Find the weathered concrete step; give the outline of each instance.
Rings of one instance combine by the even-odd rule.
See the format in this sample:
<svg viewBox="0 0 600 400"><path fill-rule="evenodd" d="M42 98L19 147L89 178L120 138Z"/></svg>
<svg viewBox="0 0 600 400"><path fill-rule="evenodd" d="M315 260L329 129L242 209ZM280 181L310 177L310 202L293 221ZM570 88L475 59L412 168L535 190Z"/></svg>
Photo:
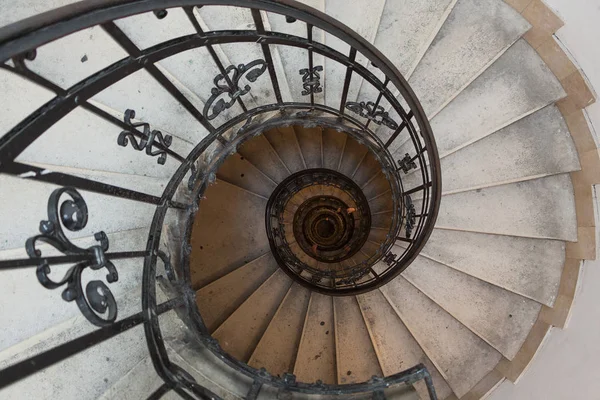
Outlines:
<svg viewBox="0 0 600 400"><path fill-rule="evenodd" d="M267 199L275 188L277 183L238 153L236 153L226 159L217 171L217 178L239 187Z"/></svg>
<svg viewBox="0 0 600 400"><path fill-rule="evenodd" d="M403 371L412 366L422 363L427 367L432 377L437 394L440 399L444 399L451 394L451 389L412 336L381 292L375 290L370 292L357 296L358 302L384 375L388 376ZM414 386L422 399L427 399L427 388L422 380Z"/></svg>
<svg viewBox="0 0 600 400"><path fill-rule="evenodd" d="M547 306L552 307L557 294L563 268L565 256L565 245L563 241L524 238L438 229L434 230L421 254L426 257L505 289L529 298Z"/></svg>
<svg viewBox="0 0 600 400"><path fill-rule="evenodd" d="M354 296L333 297L335 322L336 354L337 375L338 383L343 384L360 383L368 380L373 376L377 376L381 377L383 374L370 338L357 301Z"/></svg>
<svg viewBox="0 0 600 400"><path fill-rule="evenodd" d="M308 307L311 291L295 282L289 290L251 357L248 364L257 369L264 368L273 375L281 376L285 373L292 373L296 358Z"/></svg>
<svg viewBox="0 0 600 400"><path fill-rule="evenodd" d="M213 337L218 340L223 349L237 359L247 362L256 347L284 297L292 283L291 279L281 270L278 270L268 279L214 332Z"/></svg>
<svg viewBox="0 0 600 400"><path fill-rule="evenodd" d="M341 158L342 157L346 141L348 136L343 133L330 128L323 129L323 141L324 167L333 170L338 171Z"/></svg>
<svg viewBox="0 0 600 400"><path fill-rule="evenodd" d="M541 307L539 303L493 285L429 259L419 256L401 275L453 316L510 360L512 360L521 347L536 320Z"/></svg>
<svg viewBox="0 0 600 400"><path fill-rule="evenodd" d="M481 73L504 51L523 35L530 27L529 23L510 6L502 1L490 0L459 0L413 73L409 82L428 115L432 116Z"/></svg>
<svg viewBox="0 0 600 400"><path fill-rule="evenodd" d="M15 327L0 337L0 350L6 349L57 325L71 318L82 316L75 303L65 303L61 296L61 290L48 290L41 285L36 277L35 267L30 267L3 271L3 279L0 285L0 289L5 293L10 293L11 307L5 307L0 317L0 324ZM112 260L119 273L119 280L108 285L111 291L117 300L121 299L130 291L138 287L142 275L143 259L139 258ZM117 232L107 232L111 252L128 251L143 251L146 247L149 227ZM23 243L21 248L0 251L0 260L4 260L28 258ZM75 245L85 248L97 244L92 235L72 240ZM63 276L71 265L52 266L51 278L55 280ZM48 245L41 245L37 248L42 251L42 256L62 256L63 254ZM38 222L32 228L31 236L35 235ZM126 309L119 308L119 315L125 315ZM103 272L99 271L97 276L104 281Z"/></svg>
<svg viewBox="0 0 600 400"><path fill-rule="evenodd" d="M290 100L286 100L284 95L284 101L307 102L309 99L308 95L302 95L303 87L303 74L300 74L300 70L308 67L308 51L301 48L296 48L289 46L270 46L277 48L281 59L282 68L285 72L285 76L278 76L279 81L286 81L289 88L290 96ZM284 15L272 13L267 13L268 20L271 30L288 34L304 38L307 38L307 32L306 25L302 23L288 23ZM325 6L323 0L305 0L300 2L324 12ZM315 42L324 43L324 31L317 29L313 29L312 35ZM313 66L324 66L324 56L313 53ZM324 104L324 91L314 94L315 103ZM324 71L320 71L320 78L321 87L323 87L326 78Z"/></svg>
<svg viewBox="0 0 600 400"><path fill-rule="evenodd" d="M579 170L578 155L569 131L558 109L551 105L528 116L442 159L440 168L444 171L442 183L443 193L449 193L490 186ZM406 187L413 187L420 184L420 173L415 171L405 177L403 181Z"/></svg>
<svg viewBox="0 0 600 400"><path fill-rule="evenodd" d="M381 0L357 0L350 3L331 1L325 1L325 13L330 16L342 22L368 41L372 42L377 32L385 2ZM328 77L324 86L326 105L338 109L344 85L344 78L346 74L346 67L330 58L325 58L325 72ZM325 33L325 44L348 56L350 48L348 44L330 34ZM362 80L357 74L353 74L348 93L347 101L355 101L359 93ZM355 60L361 64L366 65L367 59L359 53Z"/></svg>
<svg viewBox="0 0 600 400"><path fill-rule="evenodd" d="M322 168L323 164L323 160L322 129L318 127L314 127L310 128L301 126L295 126L294 128L301 152L307 168Z"/></svg>
<svg viewBox="0 0 600 400"><path fill-rule="evenodd" d="M337 384L336 360L335 325L333 309L333 301L332 297L322 295L312 291L310 300L295 364L294 368L294 372L299 382L313 383L319 380L326 384Z"/></svg>
<svg viewBox="0 0 600 400"><path fill-rule="evenodd" d="M280 127L265 132L264 135L274 149L290 171L293 173L298 172L306 168L296 136L293 127Z"/></svg>
<svg viewBox="0 0 600 400"><path fill-rule="evenodd" d="M436 225L440 227L460 230L535 238L557 239L571 241L577 241L577 228L573 189L569 174L560 174L543 178L443 196ZM418 210L419 201L415 201Z"/></svg>
<svg viewBox="0 0 600 400"><path fill-rule="evenodd" d="M201 315L206 326L211 333L228 318L258 287L276 271L278 267L276 262L271 253L266 253L215 281L198 290L196 294L196 302Z"/></svg>
<svg viewBox="0 0 600 400"><path fill-rule="evenodd" d="M463 91L447 106L431 120L431 126L435 135L439 152L442 156L466 146L564 97L565 93L560 83L536 52L523 40L519 40L509 49L489 68Z"/></svg>
<svg viewBox="0 0 600 400"><path fill-rule="evenodd" d="M495 350L417 289L405 279L400 276L380 289L423 350L459 398L464 395L488 373L493 369L501 358L501 354Z"/></svg>
<svg viewBox="0 0 600 400"><path fill-rule="evenodd" d="M229 30L252 30L256 29L250 9L241 7L227 6L205 6L196 10L196 15L201 26L208 31ZM258 43L230 43L214 47L220 47L220 57L224 65L244 65L253 60L264 59L261 47ZM251 92L243 98L243 102L248 102L251 107L275 103L276 99L272 84L268 73L263 73L257 80L251 83ZM281 64L281 59L277 48L273 46L269 49L272 53L276 74L281 77L285 77L285 72ZM282 79L278 79L282 91L287 99L291 99L287 82Z"/></svg>
<svg viewBox="0 0 600 400"><path fill-rule="evenodd" d="M10 176L2 175L0 179L0 186L7 195L0 197L0 220L5 221L13 221L15 215L19 215L19 223L6 230L0 232L0 250L19 248L23 246L28 238L39 234L39 221L48 219L47 209L48 205L48 200L52 192L59 187L53 184ZM79 190L87 205L89 218L86 227L79 231L66 233L71 238L91 236L96 232L103 231L108 233L145 227L152 218L156 209L156 205ZM132 180L132 176L121 174L112 174L107 180L117 186L125 186ZM159 196L162 192L161 183L151 180L144 180L145 192ZM97 175L93 176L78 174L84 178L97 179ZM69 196L65 195L61 199L66 200Z"/></svg>
<svg viewBox="0 0 600 400"><path fill-rule="evenodd" d="M263 134L246 142L238 149L238 153L271 179L278 183L285 179L291 173L287 167Z"/></svg>
<svg viewBox="0 0 600 400"><path fill-rule="evenodd" d="M59 363L44 369L42 373L35 374L3 389L0 397L9 399L26 397L52 400L58 396L69 399L82 399L89 400L96 399L148 355L148 349L145 338L143 326L139 325L121 334L114 339L96 345ZM76 312L71 319L55 319L53 325L42 328L35 336L25 335L28 339L0 352L0 368L4 368L99 329L93 325L80 313L75 304L67 305L60 297L60 292L44 289L38 284L39 288L46 291L56 298L59 302L50 301L46 303L40 299L40 303L29 298L28 304L31 311L21 314L18 326L26 328L36 326L34 321L21 325L24 317L36 314L34 308L39 310L46 305L53 307L46 311L48 316L63 309L72 307ZM138 284L141 278L141 264L136 272L140 278L131 286L116 297L120 319L140 312L140 298L141 288ZM77 385L57 384L57 382L67 382L73 378L74 371L78 371ZM166 300L157 292L159 302ZM127 276L127 282L133 282L133 276ZM120 268L119 273L128 273L125 268ZM127 269L135 269L134 266L127 266ZM114 340L118 340L119 345L115 346ZM23 282L18 282L21 288ZM120 280L126 276L120 276Z"/></svg>
<svg viewBox="0 0 600 400"><path fill-rule="evenodd" d="M199 210L195 218L191 241L190 267L193 287L198 289L262 255L269 251L269 246L264 227L264 212L266 205L266 200L225 182L218 181L215 185L209 186L199 204Z"/></svg>

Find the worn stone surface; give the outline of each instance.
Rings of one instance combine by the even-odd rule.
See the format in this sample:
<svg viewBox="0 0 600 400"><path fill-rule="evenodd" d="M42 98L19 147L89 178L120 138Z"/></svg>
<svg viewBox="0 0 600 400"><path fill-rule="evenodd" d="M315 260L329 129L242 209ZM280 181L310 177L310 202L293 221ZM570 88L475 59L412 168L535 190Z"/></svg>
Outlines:
<svg viewBox="0 0 600 400"><path fill-rule="evenodd" d="M565 256L565 244L561 241L537 239L435 229L421 254L427 257L485 281L534 300L551 307L556 297L562 273Z"/></svg>
<svg viewBox="0 0 600 400"><path fill-rule="evenodd" d="M433 115L474 79L502 53L526 32L530 26L516 11L502 1L490 0L459 0L412 75L409 81L428 115Z"/></svg>
<svg viewBox="0 0 600 400"><path fill-rule="evenodd" d="M482 378L493 369L501 357L499 353L445 311L403 278L399 277L380 289L421 347L437 368L459 399L465 394Z"/></svg>
<svg viewBox="0 0 600 400"><path fill-rule="evenodd" d="M448 195L443 197L437 222L437 226L462 230L537 238L558 239L572 241L577 241L577 231L573 190L568 173L539 179Z"/></svg>
<svg viewBox="0 0 600 400"><path fill-rule="evenodd" d="M503 354L506 358L511 359L516 355L536 320L541 307L539 303L503 289L424 257L419 256L403 273L404 277L476 334Z"/></svg>

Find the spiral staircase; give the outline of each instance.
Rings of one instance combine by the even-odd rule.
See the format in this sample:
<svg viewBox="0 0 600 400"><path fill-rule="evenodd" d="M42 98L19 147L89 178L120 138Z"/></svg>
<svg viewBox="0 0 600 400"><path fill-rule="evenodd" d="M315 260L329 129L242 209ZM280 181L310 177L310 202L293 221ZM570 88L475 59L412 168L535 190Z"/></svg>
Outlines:
<svg viewBox="0 0 600 400"><path fill-rule="evenodd" d="M130 0L73 2L60 0L46 4L12 3L4 10L11 22L60 6L64 7L0 28L2 111L0 145L0 267L2 274L0 357L0 398L204 399L383 398L410 399L480 399L505 379L517 382L552 326L564 327L577 281L579 260L595 257L594 237L591 166L598 154L581 111L593 98L581 74L552 36L559 25L541 1L461 0L303 0L146 1Z"/></svg>

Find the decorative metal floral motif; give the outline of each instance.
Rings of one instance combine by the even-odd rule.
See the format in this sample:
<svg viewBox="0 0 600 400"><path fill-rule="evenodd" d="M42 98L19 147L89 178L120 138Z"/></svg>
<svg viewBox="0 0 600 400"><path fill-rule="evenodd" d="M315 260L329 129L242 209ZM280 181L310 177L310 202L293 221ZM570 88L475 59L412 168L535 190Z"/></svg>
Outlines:
<svg viewBox="0 0 600 400"><path fill-rule="evenodd" d="M239 64L238 66L230 65L225 71L227 76L220 74L216 76L213 81L216 88L211 88L211 96L207 101L203 110L203 116L208 120L212 120L225 110L230 108L240 96L247 94L251 89L250 85L245 85L243 89L239 87L239 83L243 76L250 82L255 82L267 69L267 63L263 60L259 59L246 64ZM229 94L229 100L218 98L225 93Z"/></svg>
<svg viewBox="0 0 600 400"><path fill-rule="evenodd" d="M154 149L155 140L163 146L169 148L172 142L172 135L167 135L163 136L161 132L157 130L150 130L150 127L148 123L135 123L131 121L135 116L135 111L131 109L126 109L124 116L124 123L132 127L132 128L143 127L143 137L138 139L131 132L126 130L121 132L118 137L117 140L118 145L125 147L131 142L132 147L136 150L141 151L145 149L147 155L152 156L158 156L157 163L161 165L165 164L167 157L166 151L161 149Z"/></svg>
<svg viewBox="0 0 600 400"><path fill-rule="evenodd" d="M312 69L306 68L299 70L299 74L302 75L303 86L304 90L300 93L305 96L310 94L321 93L323 89L320 85L320 76L319 72L323 71L323 66L314 66Z"/></svg>
<svg viewBox="0 0 600 400"><path fill-rule="evenodd" d="M405 229L406 234L406 238L410 238L413 229L415 224L416 216L415 207L410 196L405 196L406 209L407 209Z"/></svg>
<svg viewBox="0 0 600 400"><path fill-rule="evenodd" d="M99 243L86 249L81 248L75 245L68 239L63 231L62 226L71 231L79 231L87 225L88 215L87 205L78 191L73 188L66 187L57 189L50 195L48 202L48 220L41 220L39 228L41 234L30 238L26 242L26 251L30 258L40 258L40 263L35 272L40 283L48 289L54 289L67 284L62 293L62 297L66 302L75 301L83 315L93 324L99 326L109 325L117 319L117 305L115 299L107 285L99 280L93 280L88 282L84 290L82 286L82 273L88 267L93 270L105 268L108 272L106 279L109 284L118 281L118 273L114 265L104 256L109 247L109 242L105 233L101 231L93 236ZM47 260L42 258L42 252L35 247L39 241L50 245L66 255L85 255L89 258L71 267L60 281L52 280L49 276L51 270ZM60 197L64 194L68 195L71 199L63 201L59 206Z"/></svg>
<svg viewBox="0 0 600 400"><path fill-rule="evenodd" d="M391 253L387 253L383 259L383 260L388 266L392 266L392 265L395 260L396 256L397 255L390 252Z"/></svg>
<svg viewBox="0 0 600 400"><path fill-rule="evenodd" d="M416 163L412 159L408 153L406 153L403 159L399 160L399 169L400 169L406 174L412 169L416 169L417 167Z"/></svg>
<svg viewBox="0 0 600 400"><path fill-rule="evenodd" d="M387 112L385 112L383 106L377 106L376 108L374 103L369 101L368 103L362 102L346 102L345 108L359 115L372 121L376 124L385 126L393 130L398 129L398 124L394 120L390 118Z"/></svg>

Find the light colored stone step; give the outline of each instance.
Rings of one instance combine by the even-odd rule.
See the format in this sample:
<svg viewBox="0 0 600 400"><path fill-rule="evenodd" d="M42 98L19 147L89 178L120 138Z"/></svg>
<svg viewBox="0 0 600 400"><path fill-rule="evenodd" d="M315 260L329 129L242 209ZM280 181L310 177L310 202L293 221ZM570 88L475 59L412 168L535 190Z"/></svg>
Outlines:
<svg viewBox="0 0 600 400"><path fill-rule="evenodd" d="M307 50L290 46L275 46L278 50L281 60L282 67L285 72L285 76L278 77L280 81L285 80L289 89L291 101L300 102L306 102L310 101L309 95L302 95L303 87L302 74L298 73L301 69L308 68L308 54ZM306 24L300 21L292 23L288 23L284 15L272 13L267 13L269 23L272 30L303 38L307 38L307 33ZM324 11L324 0L305 0L300 2L321 11ZM324 43L324 32L318 28L314 28L312 33L314 42ZM319 66L324 67L324 56L313 52L313 66ZM315 103L323 104L325 92L323 91L314 95ZM325 71L320 71L320 78L321 87L325 86Z"/></svg>
<svg viewBox="0 0 600 400"><path fill-rule="evenodd" d="M275 188L277 184L263 172L238 153L236 153L226 159L217 171L217 178L239 187L267 199Z"/></svg>
<svg viewBox="0 0 600 400"><path fill-rule="evenodd" d="M27 239L38 234L40 221L48 219L47 209L48 205L48 200L52 192L59 187L53 184L4 175L0 175L0 186L5 194L11 193L0 197L0 220L5 221L14 220L14 216L19 216L19 223L10 226L6 225L0 230L0 250L19 248L24 247ZM67 231L67 237L76 238L90 236L97 232L102 231L109 233L146 227L153 217L156 205L105 195L83 191L79 191L88 206L88 222L85 228L76 232ZM116 174L110 177L112 184L117 185L132 179L132 176ZM160 195L162 191L159 183L150 181L146 186L150 194ZM70 197L65 195L60 198L65 200ZM94 179L94 177L81 175L86 178Z"/></svg>
<svg viewBox="0 0 600 400"><path fill-rule="evenodd" d="M41 285L36 277L35 271L36 266L2 271L3 277L0 287L3 293L10 294L5 300L11 303L11 307L5 307L0 317L0 322L6 326L13 327L0 337L0 350L6 349L72 318L82 315L75 303L66 303L61 296L61 289L55 290L46 289ZM112 260L119 274L119 281L107 285L117 300L122 299L128 292L137 288L142 276L143 258ZM107 232L110 246L109 252L130 251L141 251L145 250L148 237L148 227L118 232ZM21 248L0 251L0 260L4 260L28 258L23 243ZM72 265L51 266L51 278L58 281ZM97 244L92 235L72 240L75 245L85 248ZM62 256L63 254L48 245L39 245L43 256ZM100 270L89 275L105 281L105 270ZM119 305L118 312L119 318L126 310ZM31 236L35 235L38 222L32 228Z"/></svg>
<svg viewBox="0 0 600 400"><path fill-rule="evenodd" d="M265 200L239 188L222 181L218 181L215 185L209 186L200 202L191 237L191 243L190 268L193 288L198 289L262 255L269 251L269 246L264 227L264 212L266 205ZM208 225L212 229L205 229Z"/></svg>
<svg viewBox="0 0 600 400"><path fill-rule="evenodd" d="M318 127L311 128L300 126L295 126L294 128L299 145L307 168L322 168L323 162L322 129Z"/></svg>
<svg viewBox="0 0 600 400"><path fill-rule="evenodd" d="M281 127L279 128L272 129L264 133L266 138L290 171L293 173L298 172L306 168L301 153L300 149L293 127Z"/></svg>
<svg viewBox="0 0 600 400"><path fill-rule="evenodd" d="M325 1L325 13L348 26L369 42L373 42L377 32L385 2L384 0L357 0L350 3L329 0ZM339 110L344 84L344 78L346 74L346 67L331 59L325 58L325 71L328 78L325 83L325 104ZM325 33L325 44L348 56L350 49L349 45L333 35ZM357 74L353 74L349 88L347 101L356 101L359 92L362 80ZM365 66L367 61L364 56L357 54L356 61Z"/></svg>
<svg viewBox="0 0 600 400"><path fill-rule="evenodd" d="M501 1L491 0L458 0L449 16L411 76L409 82L428 115L432 116L491 64L504 51L525 33L530 27L529 23L510 6Z"/></svg>
<svg viewBox="0 0 600 400"><path fill-rule="evenodd" d="M536 238L557 239L571 241L577 241L577 228L573 189L569 174L561 174L543 178L443 196L436 226L461 230ZM420 202L415 202L418 208Z"/></svg>
<svg viewBox="0 0 600 400"><path fill-rule="evenodd" d="M355 140L349 137L348 136L346 143L344 147L344 151L338 171L351 178L353 177L354 173L360 166L368 151L367 147L359 143Z"/></svg>
<svg viewBox="0 0 600 400"><path fill-rule="evenodd" d="M407 1L397 2L386 1L374 42L375 47L385 55L398 69L403 76L408 79L425 53L454 6L457 0L438 0L432 1L411 0ZM373 86L363 81L358 98L365 101L375 101L379 93ZM379 70L369 64L369 70L377 76L381 74ZM398 90L394 88L393 92Z"/></svg>
<svg viewBox="0 0 600 400"><path fill-rule="evenodd" d="M537 318L541 307L539 303L493 285L429 259L420 256L402 273L404 277L453 316L510 360L512 360L521 347Z"/></svg>
<svg viewBox="0 0 600 400"><path fill-rule="evenodd" d="M111 340L105 341L49 367L41 372L19 381L1 391L0 397L12 399L24 396L48 400L61 396L65 398L91 400L97 398L148 355L148 350L142 325L138 325ZM52 327L46 327L34 336L26 335L28 339L0 352L0 368L4 368L87 334L99 328L93 325L80 313L75 304L69 304L77 311L72 318L64 320L57 319ZM135 285L116 297L120 319L140 312L140 288L138 279ZM38 284L40 288L47 291L59 300L60 304L53 302L46 303L54 307L47 311L48 315L55 311L60 313L62 308L69 308L60 297L60 291L49 291ZM57 384L57 382L67 382L73 378L74 371L81 374L77 379L78 385ZM41 308L44 303L31 302L30 296L29 308ZM158 302L166 300L157 290ZM33 323L18 325L24 327L36 325ZM136 271L141 276L141 264ZM125 272L123 267L118 272ZM116 339L120 345L115 346ZM31 277L34 281L34 270ZM80 389L86 387L85 392Z"/></svg>
<svg viewBox="0 0 600 400"><path fill-rule="evenodd" d="M377 376L381 377L383 374L380 366L357 301L354 296L341 296L333 298L335 322L336 353L337 377L339 384L347 384L364 382L368 380L373 376Z"/></svg>
<svg viewBox="0 0 600 400"><path fill-rule="evenodd" d="M256 29L250 9L246 8L230 6L205 6L197 10L197 15L201 26L207 31L230 30L252 30ZM233 43L220 45L220 57L224 66L245 64L258 59L265 60L260 44L252 43ZM247 104L248 109L255 106L275 103L276 99L269 73L265 71L255 82L249 82L251 89L250 93L244 96L242 100ZM281 65L280 58L276 47L271 47L275 70L278 76L285 77L285 73ZM278 79L282 92L286 92L286 98L291 99L286 80Z"/></svg>
<svg viewBox="0 0 600 400"><path fill-rule="evenodd" d="M324 167L333 170L338 170L340 162L347 139L347 135L343 133L330 128L323 129L323 143Z"/></svg>
<svg viewBox="0 0 600 400"><path fill-rule="evenodd" d="M435 228L421 254L431 259L505 289L519 294L551 307L554 303L558 290L565 257L565 245L563 241L522 238L517 237L445 230Z"/></svg>
<svg viewBox="0 0 600 400"><path fill-rule="evenodd" d="M215 281L197 291L196 296L196 302L201 315L206 326L211 333L232 314L257 288L277 270L277 263L270 253L266 253Z"/></svg>
<svg viewBox="0 0 600 400"><path fill-rule="evenodd" d="M538 177L579 170L578 155L569 131L558 109L553 104L530 115L487 137L443 158L441 162L443 192L448 193L529 179ZM420 172L416 171L405 177L403 181L407 187L419 186Z"/></svg>
<svg viewBox="0 0 600 400"><path fill-rule="evenodd" d="M332 297L327 296L312 292L305 321L294 369L294 373L298 382L313 383L319 380L326 384L337 384L335 337L335 325L333 311L333 301Z"/></svg>
<svg viewBox="0 0 600 400"><path fill-rule="evenodd" d="M238 149L238 153L271 179L276 182L280 182L288 176L289 176L290 172L287 167L268 141L263 134L246 142Z"/></svg>
<svg viewBox="0 0 600 400"><path fill-rule="evenodd" d="M377 160L373 154L373 153L369 151L364 158L356 170L352 179L356 183L361 187L371 179L375 175L382 169L381 164Z"/></svg>
<svg viewBox="0 0 600 400"><path fill-rule="evenodd" d="M408 282L400 276L380 289L426 354L459 398L464 395L495 367L502 355L486 343Z"/></svg>
<svg viewBox="0 0 600 400"><path fill-rule="evenodd" d="M218 340L222 348L231 355L239 360L247 362L256 347L284 297L292 283L291 279L281 270L278 270L268 279L214 332L213 337Z"/></svg>
<svg viewBox="0 0 600 400"><path fill-rule="evenodd" d="M358 296L356 296L384 375L388 376L405 370L420 363L424 364L432 376L434 386L440 399L444 399L452 393L450 388L407 329L386 299L378 289ZM427 390L425 382L421 381L414 385L422 400L427 398Z"/></svg>
<svg viewBox="0 0 600 400"><path fill-rule="evenodd" d="M273 375L281 376L285 373L292 373L300 341L308 307L311 291L295 282L289 290L251 357L248 364L256 369L264 368Z"/></svg>
<svg viewBox="0 0 600 400"><path fill-rule="evenodd" d="M519 40L509 49L489 68L472 83L438 114L431 121L431 126L434 133L440 155L444 156L484 137L564 97L565 93L560 83L536 52L523 40ZM404 154L401 149L400 154Z"/></svg>

